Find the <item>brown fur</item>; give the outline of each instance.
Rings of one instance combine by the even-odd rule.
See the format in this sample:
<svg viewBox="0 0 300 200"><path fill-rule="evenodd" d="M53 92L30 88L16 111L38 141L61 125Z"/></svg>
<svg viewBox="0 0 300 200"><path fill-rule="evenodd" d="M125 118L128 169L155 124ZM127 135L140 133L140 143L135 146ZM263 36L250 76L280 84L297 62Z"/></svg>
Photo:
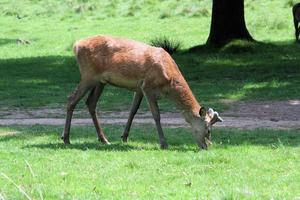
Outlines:
<svg viewBox="0 0 300 200"><path fill-rule="evenodd" d="M74 51L80 66L80 70L83 80L106 83L125 88L135 91L140 90L139 83L144 82L144 88L157 90L158 93L171 98L183 109L189 109L193 111L196 116L198 114L200 107L189 87L178 68L176 64L169 54L161 48L154 47L138 42L126 39L115 38L106 36L97 36L75 42Z"/></svg>
<svg viewBox="0 0 300 200"><path fill-rule="evenodd" d="M207 131L208 122L205 122L205 116L199 117L200 106L193 94L175 62L167 52L161 48L152 47L146 44L130 40L108 36L96 36L81 40L74 44L73 50L79 64L81 76L81 81L76 91L70 96L68 106L68 112L63 138L65 143L69 143L69 131L73 111L77 103L89 89L94 88L90 95L89 100L87 104L97 130L99 140L108 143L102 131L95 112L95 106L97 101L100 96L104 86L108 84L128 89L136 92L130 116L123 135L123 140L126 141L128 136L132 120L144 95L147 99L157 127L162 148L166 148L167 146L160 124L160 116L157 101L159 97L164 96L174 101L183 114L187 122L191 123L198 145L202 148L206 148L206 144L204 144L204 137Z"/></svg>

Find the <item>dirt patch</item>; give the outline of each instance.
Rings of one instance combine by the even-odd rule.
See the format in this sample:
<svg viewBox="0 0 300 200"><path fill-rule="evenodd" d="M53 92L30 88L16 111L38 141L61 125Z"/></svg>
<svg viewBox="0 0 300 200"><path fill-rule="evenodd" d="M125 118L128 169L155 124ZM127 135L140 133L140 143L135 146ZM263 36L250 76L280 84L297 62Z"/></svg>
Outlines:
<svg viewBox="0 0 300 200"><path fill-rule="evenodd" d="M216 124L217 127L237 128L246 129L264 128L279 129L300 129L300 117L298 113L300 113L300 100L290 100L288 101L263 101L257 102L253 101L249 102L225 102L229 105L230 109L220 114L224 119L223 123ZM50 109L46 108L35 110L21 110L17 109L15 110L3 109L0 109L1 116L0 117L0 125L31 125L35 124L48 125L63 125L65 112L63 109ZM128 112L100 112L101 119L101 123L106 124L110 124L125 125L129 114ZM163 125L171 127L185 127L189 125L184 120L179 113L162 113L161 117ZM74 115L73 125L85 125L92 124L92 120L88 116L88 112L85 110L77 110ZM149 112L139 112L134 119L134 124L154 124L151 113Z"/></svg>
<svg viewBox="0 0 300 200"><path fill-rule="evenodd" d="M289 100L287 101L261 101L257 102L253 101L249 102L239 102L227 103L230 105L230 109L228 111L224 112L224 115L233 117L244 118L242 117L276 121L299 121L300 119L300 100Z"/></svg>

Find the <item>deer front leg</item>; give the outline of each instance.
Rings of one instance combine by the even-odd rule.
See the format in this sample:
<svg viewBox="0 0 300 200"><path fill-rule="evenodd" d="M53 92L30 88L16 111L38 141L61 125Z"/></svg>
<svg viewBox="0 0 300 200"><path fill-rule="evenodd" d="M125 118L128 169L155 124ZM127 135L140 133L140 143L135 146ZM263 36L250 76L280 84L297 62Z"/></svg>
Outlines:
<svg viewBox="0 0 300 200"><path fill-rule="evenodd" d="M96 109L97 103L103 91L105 85L104 84L100 84L93 88L89 95L88 100L87 98L86 104L88 108L90 114L92 118L94 125L95 126L98 138L98 140L105 144L109 144L109 143L104 133L101 128L96 111Z"/></svg>
<svg viewBox="0 0 300 200"><path fill-rule="evenodd" d="M132 106L128 120L126 124L126 126L122 136L121 135L123 142L127 142L129 134L130 129L132 124L133 119L139 108L141 102L143 98L143 94L142 91L137 91L136 93L135 91L134 98L132 104Z"/></svg>
<svg viewBox="0 0 300 200"><path fill-rule="evenodd" d="M90 87L86 84L82 82L80 82L75 91L69 96L67 106L67 115L65 124L64 131L61 137L65 144L70 144L70 140L69 139L71 123L73 112L77 104L80 100L86 93L89 89Z"/></svg>
<svg viewBox="0 0 300 200"><path fill-rule="evenodd" d="M168 143L167 145L166 139L163 132L160 121L160 113L159 108L157 102L157 97L156 99L155 95L151 94L151 92L147 92L143 90L144 95L146 98L149 105L149 107L152 113L153 117L155 121L156 126L159 138L160 144L161 149L167 149L168 147Z"/></svg>

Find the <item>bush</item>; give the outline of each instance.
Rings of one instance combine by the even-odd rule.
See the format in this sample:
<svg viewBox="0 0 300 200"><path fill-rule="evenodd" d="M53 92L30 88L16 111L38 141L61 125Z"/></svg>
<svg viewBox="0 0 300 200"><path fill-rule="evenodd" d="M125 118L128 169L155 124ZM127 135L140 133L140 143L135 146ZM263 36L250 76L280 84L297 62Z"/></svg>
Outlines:
<svg viewBox="0 0 300 200"><path fill-rule="evenodd" d="M163 49L166 51L171 55L179 51L182 45L180 44L182 43L173 39L169 39L165 36L162 37L158 37L151 40L150 43L152 46L164 48Z"/></svg>

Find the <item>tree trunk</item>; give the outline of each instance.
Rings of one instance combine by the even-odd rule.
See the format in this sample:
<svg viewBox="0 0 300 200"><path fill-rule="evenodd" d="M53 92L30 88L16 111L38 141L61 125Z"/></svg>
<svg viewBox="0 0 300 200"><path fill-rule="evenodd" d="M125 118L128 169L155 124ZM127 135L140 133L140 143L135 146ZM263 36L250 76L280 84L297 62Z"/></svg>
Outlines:
<svg viewBox="0 0 300 200"><path fill-rule="evenodd" d="M253 39L249 33L246 27L244 15L244 0L213 0L212 16L211 23L210 33L207 42L208 45L219 47L224 45L234 39L242 39L246 40L253 41Z"/></svg>

